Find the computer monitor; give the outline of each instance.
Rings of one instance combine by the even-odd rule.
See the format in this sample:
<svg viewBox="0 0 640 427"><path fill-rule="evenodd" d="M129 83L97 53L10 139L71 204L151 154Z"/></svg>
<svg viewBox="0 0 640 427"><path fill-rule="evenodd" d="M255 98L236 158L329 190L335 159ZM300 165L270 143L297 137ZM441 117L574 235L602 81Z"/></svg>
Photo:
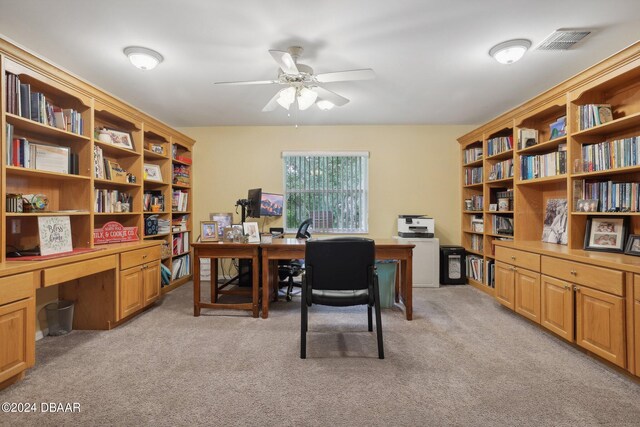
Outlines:
<svg viewBox="0 0 640 427"><path fill-rule="evenodd" d="M263 192L261 196L260 211L260 216L282 216L283 210L284 196L281 194L265 193Z"/></svg>
<svg viewBox="0 0 640 427"><path fill-rule="evenodd" d="M260 208L261 204L262 188L258 188L256 189L252 189L248 190L248 194L247 198L248 202L247 209L247 217L258 218L260 217Z"/></svg>

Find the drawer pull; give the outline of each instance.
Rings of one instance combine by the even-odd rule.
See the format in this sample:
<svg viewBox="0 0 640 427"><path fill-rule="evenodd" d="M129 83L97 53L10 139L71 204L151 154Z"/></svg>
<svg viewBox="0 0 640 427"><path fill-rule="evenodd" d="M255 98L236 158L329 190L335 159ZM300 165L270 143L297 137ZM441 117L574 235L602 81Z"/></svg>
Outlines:
<svg viewBox="0 0 640 427"><path fill-rule="evenodd" d="M564 289L570 289L571 287L570 286L565 284L564 287Z"/></svg>
<svg viewBox="0 0 640 427"><path fill-rule="evenodd" d="M571 270L570 273L571 275L576 276L577 276L577 272L575 270Z"/></svg>
<svg viewBox="0 0 640 427"><path fill-rule="evenodd" d="M516 260L516 257L515 256L511 256L512 261L513 260Z"/></svg>
<svg viewBox="0 0 640 427"><path fill-rule="evenodd" d="M149 255L145 254L141 257L144 259L148 257L147 256Z"/></svg>
<svg viewBox="0 0 640 427"><path fill-rule="evenodd" d="M576 288L574 288L576 292L580 292L581 288L577 286L574 287Z"/></svg>

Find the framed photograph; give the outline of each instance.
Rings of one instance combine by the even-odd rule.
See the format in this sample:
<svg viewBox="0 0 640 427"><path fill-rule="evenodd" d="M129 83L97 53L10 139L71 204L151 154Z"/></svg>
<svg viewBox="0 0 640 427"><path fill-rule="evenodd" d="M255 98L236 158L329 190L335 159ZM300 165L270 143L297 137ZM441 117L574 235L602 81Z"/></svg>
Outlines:
<svg viewBox="0 0 640 427"><path fill-rule="evenodd" d="M598 199L579 199L577 203L576 210L576 212L597 212L598 210L598 206L599 202Z"/></svg>
<svg viewBox="0 0 640 427"><path fill-rule="evenodd" d="M553 243L567 245L568 241L567 224L568 217L567 200L565 199L547 199L546 211L543 223L543 231L541 241L549 243Z"/></svg>
<svg viewBox="0 0 640 427"><path fill-rule="evenodd" d="M150 181L163 182L160 166L155 164L150 164L144 163L144 179Z"/></svg>
<svg viewBox="0 0 640 427"><path fill-rule="evenodd" d="M628 225L629 217L588 217L587 221L585 234L584 249L588 250L612 252L623 252L627 233L629 228Z"/></svg>
<svg viewBox="0 0 640 427"><path fill-rule="evenodd" d="M491 181L496 180L496 172L494 171L490 172L489 175L488 180Z"/></svg>
<svg viewBox="0 0 640 427"><path fill-rule="evenodd" d="M210 221L214 221L218 223L218 233L220 238L223 238L224 229L231 226L233 221L233 213L209 213Z"/></svg>
<svg viewBox="0 0 640 427"><path fill-rule="evenodd" d="M625 254L637 256L640 256L640 235L635 234L631 234L628 238L625 251Z"/></svg>
<svg viewBox="0 0 640 427"><path fill-rule="evenodd" d="M498 205L496 204L490 204L489 207L489 211L495 212L493 211L498 211Z"/></svg>
<svg viewBox="0 0 640 427"><path fill-rule="evenodd" d="M202 242L214 242L219 240L218 227L218 222L214 221L201 221L201 232L200 234Z"/></svg>
<svg viewBox="0 0 640 427"><path fill-rule="evenodd" d="M260 243L260 237L259 230L257 222L244 222L243 224L244 234L248 236L248 243Z"/></svg>
<svg viewBox="0 0 640 427"><path fill-rule="evenodd" d="M232 226L228 226L223 228L222 240L225 242L233 242L234 240L234 230Z"/></svg>
<svg viewBox="0 0 640 427"><path fill-rule="evenodd" d="M134 150L133 142L132 141L132 137L130 133L116 130L112 129L105 128L104 130L109 136L111 140L110 144L121 148L125 148L130 150Z"/></svg>

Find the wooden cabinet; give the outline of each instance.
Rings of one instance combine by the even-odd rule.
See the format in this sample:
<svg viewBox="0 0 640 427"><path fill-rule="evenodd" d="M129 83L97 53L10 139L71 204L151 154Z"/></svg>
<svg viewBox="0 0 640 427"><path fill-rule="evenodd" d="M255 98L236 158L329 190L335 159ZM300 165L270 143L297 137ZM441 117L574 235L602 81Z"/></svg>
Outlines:
<svg viewBox="0 0 640 427"><path fill-rule="evenodd" d="M541 325L568 341L573 341L574 321L574 297L573 286L568 282L542 275L541 280Z"/></svg>
<svg viewBox="0 0 640 427"><path fill-rule="evenodd" d="M146 306L152 303L160 297L160 264L159 261L153 264L145 264L143 271L143 304Z"/></svg>
<svg viewBox="0 0 640 427"><path fill-rule="evenodd" d="M516 268L515 275L515 311L535 322L540 324L540 306L541 302L540 293L540 274L523 269Z"/></svg>
<svg viewBox="0 0 640 427"><path fill-rule="evenodd" d="M495 269L495 297L500 303L513 310L515 309L515 272L514 267L500 262L496 262Z"/></svg>
<svg viewBox="0 0 640 427"><path fill-rule="evenodd" d="M20 373L29 367L33 366L35 359L35 297L22 300L1 306L0 307L0 348L0 383Z"/></svg>
<svg viewBox="0 0 640 427"><path fill-rule="evenodd" d="M635 363L636 375L640 376L640 300L634 300L634 324L635 338L634 336L635 344Z"/></svg>
<svg viewBox="0 0 640 427"><path fill-rule="evenodd" d="M120 297L119 306L120 320L134 313L143 307L143 274L141 266L120 271Z"/></svg>

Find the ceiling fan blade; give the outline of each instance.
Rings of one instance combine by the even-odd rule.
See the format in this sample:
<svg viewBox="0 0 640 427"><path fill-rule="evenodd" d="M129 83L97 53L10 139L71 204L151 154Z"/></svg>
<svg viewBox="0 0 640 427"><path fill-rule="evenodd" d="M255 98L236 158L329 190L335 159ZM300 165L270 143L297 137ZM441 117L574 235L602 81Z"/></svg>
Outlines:
<svg viewBox="0 0 640 427"><path fill-rule="evenodd" d="M360 69L358 70L353 70L334 72L317 74L315 77L319 83L325 83L347 81L366 80L375 79L375 72L371 69Z"/></svg>
<svg viewBox="0 0 640 427"><path fill-rule="evenodd" d="M263 106L262 112L267 112L274 111L277 107L278 106L277 99L278 99L280 95L280 91L278 91L268 102L264 107Z"/></svg>
<svg viewBox="0 0 640 427"><path fill-rule="evenodd" d="M280 82L277 80L261 80L259 81L242 81L220 82L214 82L214 84L219 85L262 85L273 84L277 84Z"/></svg>
<svg viewBox="0 0 640 427"><path fill-rule="evenodd" d="M329 101L337 106L342 106L348 103L350 100L336 93L319 86L315 86L311 88L317 93L319 98Z"/></svg>
<svg viewBox="0 0 640 427"><path fill-rule="evenodd" d="M282 70L287 74L299 74L299 71L297 67L293 58L289 52L274 50L269 50L269 52L273 58L277 63Z"/></svg>

